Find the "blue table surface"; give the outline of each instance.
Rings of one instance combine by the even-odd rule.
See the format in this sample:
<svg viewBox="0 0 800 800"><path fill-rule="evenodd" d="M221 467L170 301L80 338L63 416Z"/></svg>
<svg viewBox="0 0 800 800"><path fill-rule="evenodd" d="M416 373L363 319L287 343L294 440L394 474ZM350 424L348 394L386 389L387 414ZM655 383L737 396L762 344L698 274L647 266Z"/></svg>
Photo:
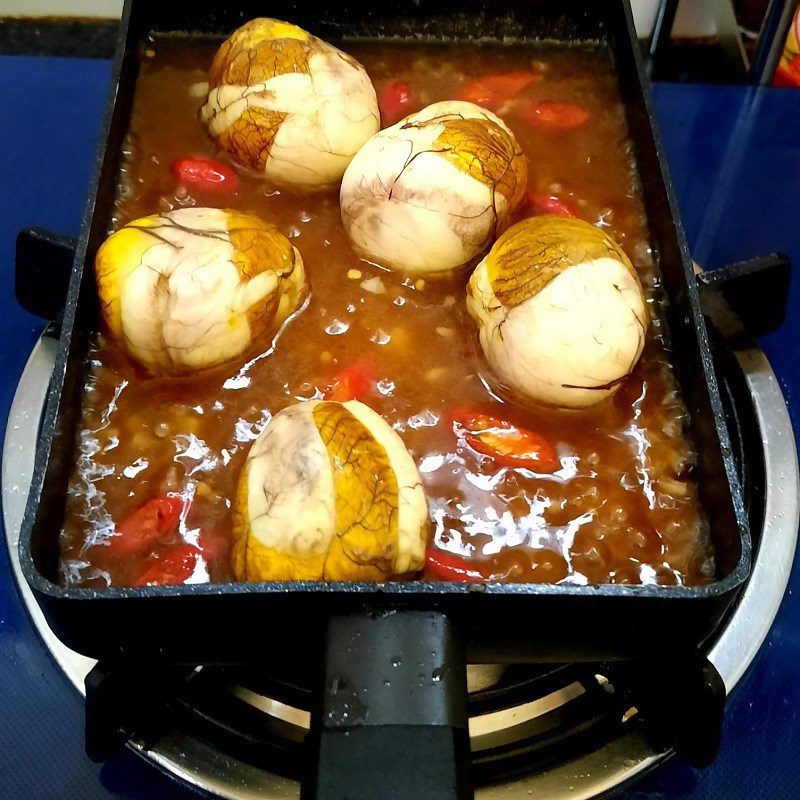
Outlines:
<svg viewBox="0 0 800 800"><path fill-rule="evenodd" d="M657 113L693 257L708 268L763 252L780 249L800 265L800 91L662 84L655 87ZM14 238L20 228L35 224L69 236L77 233L110 72L107 61L0 56L0 309L0 419L5 418L22 368L43 324L18 308L13 296ZM126 751L103 766L91 764L83 754L83 702L51 660L37 636L15 589L5 549L0 552L0 797L15 800L129 799L152 800L196 797ZM800 570L795 566L789 590L773 630L742 687L730 698L721 754L714 765L701 773L677 763L667 764L624 793L626 798L729 798L800 798ZM788 398L795 427L800 423L799 294L797 271L791 289L790 316L782 330L762 341Z"/></svg>

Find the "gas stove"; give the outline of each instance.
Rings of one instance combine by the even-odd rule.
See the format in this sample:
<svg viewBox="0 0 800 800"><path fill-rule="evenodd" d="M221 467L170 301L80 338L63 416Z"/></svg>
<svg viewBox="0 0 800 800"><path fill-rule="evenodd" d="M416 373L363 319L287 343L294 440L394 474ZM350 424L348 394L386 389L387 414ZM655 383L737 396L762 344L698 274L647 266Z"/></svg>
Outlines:
<svg viewBox="0 0 800 800"><path fill-rule="evenodd" d="M592 798L630 782L671 756L671 749L658 746L658 731L650 730L629 698L630 667L616 664L567 664L555 666L470 665L469 669L471 749L478 798ZM154 742L130 742L132 750L182 782L215 796L235 800L282 800L299 796L299 779L304 765L303 740L308 730L310 694L306 675L255 674L223 668L197 667L172 705L171 729ZM727 692L733 691L767 635L785 591L796 544L799 495L797 451L784 398L767 359L759 349L740 351L735 358L721 352L718 366L756 544L754 569L742 596L705 649L724 681ZM35 345L13 398L3 452L2 489L5 532L14 572L22 597L42 640L76 690L84 693L84 679L95 662L64 647L50 630L21 574L17 549L19 530L33 464L38 429L57 348L56 332L48 328Z"/></svg>

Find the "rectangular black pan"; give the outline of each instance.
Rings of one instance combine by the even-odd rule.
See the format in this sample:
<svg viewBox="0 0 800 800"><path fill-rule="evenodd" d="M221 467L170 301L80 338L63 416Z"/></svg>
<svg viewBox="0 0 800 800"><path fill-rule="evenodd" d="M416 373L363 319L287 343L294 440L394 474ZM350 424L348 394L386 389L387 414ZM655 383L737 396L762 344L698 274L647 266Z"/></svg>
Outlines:
<svg viewBox="0 0 800 800"><path fill-rule="evenodd" d="M346 1L335 4L290 1L209 3L130 0L125 5L110 95L61 327L61 345L40 438L33 482L20 538L21 566L55 633L71 648L96 658L111 659L121 652L157 652L168 662L199 663L256 661L289 653L298 658L321 658L326 639L343 635L329 620L342 615L395 610L409 619L447 620L441 631L435 625L411 640L456 637L456 649L472 661L550 661L669 657L690 652L711 632L749 574L750 538L693 273L653 121L653 114L627 2L509 0L486 4L480 0ZM590 42L608 45L613 55L642 187L650 233L668 294L672 345L700 459L696 474L716 553L718 580L702 587L510 585L472 586L436 583L261 583L138 588L70 589L57 585L59 544L68 480L74 459L87 345L98 324L92 266L95 253L106 235L114 201L123 139L127 129L136 78L140 45L151 31L186 31L225 36L249 18L266 15L287 19L332 42L381 37L475 40ZM394 629L387 634L390 643L404 638Z"/></svg>

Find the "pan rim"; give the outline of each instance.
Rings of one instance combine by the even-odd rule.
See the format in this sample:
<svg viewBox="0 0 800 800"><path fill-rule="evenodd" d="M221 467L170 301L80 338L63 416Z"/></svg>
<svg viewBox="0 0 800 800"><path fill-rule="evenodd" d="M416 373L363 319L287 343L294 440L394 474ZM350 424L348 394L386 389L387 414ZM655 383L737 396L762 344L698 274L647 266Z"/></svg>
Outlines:
<svg viewBox="0 0 800 800"><path fill-rule="evenodd" d="M308 581L200 584L165 587L110 587L98 589L68 588L54 582L39 572L34 561L31 545L55 433L69 354L85 270L89 240L104 162L108 156L109 134L116 109L116 97L124 58L128 52L129 28L133 1L126 0L120 25L116 56L109 87L109 95L100 129L98 148L67 295L58 353L43 421L30 492L20 532L19 551L23 574L33 589L43 595L62 601L79 603L91 599L154 598L232 595L290 596L322 593L385 600L394 597L452 597L464 594L479 594L498 597L509 596L628 598L675 600L709 600L722 597L740 587L748 578L751 566L752 542L728 433L716 412L713 420L734 518L731 532L738 534L739 556L729 574L703 586L676 586L601 584L465 584L438 582L393 582L381 583ZM680 258L686 279L688 325L695 327L705 383L712 409L721 406L721 394L710 360L710 346L672 183L665 171L663 149L657 129L652 124L648 126L658 158L658 176L665 192ZM634 49L635 75L650 121L653 117L650 94L644 83L640 53ZM628 28L632 31L632 19L628 2L622 2Z"/></svg>

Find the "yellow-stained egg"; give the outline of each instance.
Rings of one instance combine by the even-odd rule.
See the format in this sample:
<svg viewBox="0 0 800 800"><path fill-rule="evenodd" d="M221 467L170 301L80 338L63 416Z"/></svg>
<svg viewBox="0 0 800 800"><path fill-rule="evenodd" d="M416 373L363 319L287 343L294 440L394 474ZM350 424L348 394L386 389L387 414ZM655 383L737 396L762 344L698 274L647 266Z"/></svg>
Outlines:
<svg viewBox="0 0 800 800"><path fill-rule="evenodd" d="M180 375L211 367L235 358L272 334L300 306L308 291L302 259L298 251L278 229L250 213L210 208L187 208L136 219L112 234L100 247L94 263L102 318L108 331L119 340L130 357L152 372Z"/></svg>
<svg viewBox="0 0 800 800"><path fill-rule="evenodd" d="M220 47L211 65L207 101L199 112L211 135L236 163L280 187L312 190L336 187L356 150L380 128L376 92L363 67L353 58L295 25L269 18L257 18L239 28Z"/></svg>
<svg viewBox="0 0 800 800"><path fill-rule="evenodd" d="M342 180L340 195L342 222L356 250L367 260L411 273L441 273L463 266L484 252L507 224L508 216L520 202L526 189L527 165L519 143L503 121L486 109L465 101L438 102L381 131L367 141L352 160Z"/></svg>
<svg viewBox="0 0 800 800"><path fill-rule="evenodd" d="M423 566L427 534L428 510L416 465L396 432L375 412L360 402L311 401L286 408L274 416L253 444L239 480L233 523L233 573L241 581L308 580L349 580L378 581L419 571Z"/></svg>
<svg viewBox="0 0 800 800"><path fill-rule="evenodd" d="M473 272L467 287L467 308L479 327L480 343L491 368L500 381L517 394L541 404L571 408L588 407L613 394L638 361L643 350L649 317L642 288L631 262L613 239L601 230L584 221L546 214L519 222L502 235Z"/></svg>

